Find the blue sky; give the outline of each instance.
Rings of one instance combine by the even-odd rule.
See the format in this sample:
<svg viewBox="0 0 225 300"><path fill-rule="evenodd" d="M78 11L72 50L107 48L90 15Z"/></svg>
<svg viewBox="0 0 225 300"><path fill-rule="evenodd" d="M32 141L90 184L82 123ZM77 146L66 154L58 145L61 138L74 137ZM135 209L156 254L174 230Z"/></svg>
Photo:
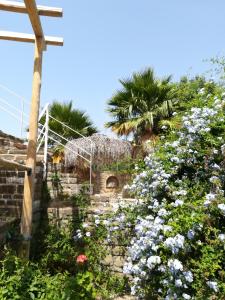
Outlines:
<svg viewBox="0 0 225 300"><path fill-rule="evenodd" d="M174 81L183 75L201 73L205 71L210 67L202 60L224 54L225 42L225 20L224 16L225 6L225 0L137 0L56 0L52 1L38 0L38 4L63 7L64 11L64 19L42 17L43 28L46 35L63 36L65 41L64 47L48 47L48 51L44 55L42 94L42 104L57 99L62 101L67 100L73 100L75 107L86 110L100 130L105 133L104 124L109 118L106 112L106 102L120 86L118 79L130 76L132 72L142 70L148 66L154 67L155 71L158 76L173 74ZM33 45L13 42L0 41L1 66L0 71L0 83L9 87L29 100L31 93L33 62ZM27 15L0 12L0 30L6 30L30 33L31 29ZM0 110L0 130L19 135L19 124ZM0 90L0 96L11 103L20 105L17 99L9 96Z"/></svg>

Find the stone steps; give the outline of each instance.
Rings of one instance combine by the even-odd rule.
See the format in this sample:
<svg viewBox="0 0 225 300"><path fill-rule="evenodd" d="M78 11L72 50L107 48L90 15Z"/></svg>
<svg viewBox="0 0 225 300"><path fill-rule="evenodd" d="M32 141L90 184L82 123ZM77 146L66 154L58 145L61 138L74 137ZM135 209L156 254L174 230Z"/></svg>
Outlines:
<svg viewBox="0 0 225 300"><path fill-rule="evenodd" d="M6 154L11 154L22 155L20 154L24 155L22 154L26 155L27 153L27 149L11 149L9 150L8 150Z"/></svg>
<svg viewBox="0 0 225 300"><path fill-rule="evenodd" d="M22 149L10 149L6 152L4 153L9 154L22 154L26 155L27 154L27 150L27 146L25 146L26 148ZM44 153L43 149L40 149L37 154L40 155L44 155Z"/></svg>
<svg viewBox="0 0 225 300"><path fill-rule="evenodd" d="M48 171L48 178L50 178L56 174L58 174L60 178L77 178L77 175L72 173L63 173L58 171L56 172Z"/></svg>
<svg viewBox="0 0 225 300"><path fill-rule="evenodd" d="M59 182L65 185L73 184L77 184L77 179L76 177L72 178L63 177L59 177ZM54 182L54 178L56 177L52 176L54 177L48 177L47 180L49 182Z"/></svg>
<svg viewBox="0 0 225 300"><path fill-rule="evenodd" d="M25 164L26 160L27 154L13 154L3 153L5 154L0 154L0 158L21 163L21 164ZM37 157L37 163L43 161L43 156L42 154L38 154Z"/></svg>

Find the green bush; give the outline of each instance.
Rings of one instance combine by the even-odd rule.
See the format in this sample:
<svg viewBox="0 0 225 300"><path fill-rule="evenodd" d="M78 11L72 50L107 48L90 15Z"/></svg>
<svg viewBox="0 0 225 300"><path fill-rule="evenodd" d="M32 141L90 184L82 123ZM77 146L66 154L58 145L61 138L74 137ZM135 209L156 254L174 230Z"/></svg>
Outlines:
<svg viewBox="0 0 225 300"><path fill-rule="evenodd" d="M64 300L95 299L96 293L93 282L93 275L89 272L78 272L76 276L72 276L67 272L51 275L47 271L36 264L24 261L9 253L7 253L4 260L1 262L0 285L0 300L14 300L18 299L23 300L35 299L52 300Z"/></svg>
<svg viewBox="0 0 225 300"><path fill-rule="evenodd" d="M168 300L181 299L225 299L225 213L225 178L224 174L225 136L225 93L208 94L207 89L202 88L194 102L200 106L191 108L189 113L184 114L181 118L182 124L181 128L176 132L171 131L145 160L132 184L131 188L135 193L140 202L132 208L121 209L107 222L111 241L119 236L127 239L128 247L128 258L123 271L132 276L131 292L139 298L144 299L164 299Z"/></svg>

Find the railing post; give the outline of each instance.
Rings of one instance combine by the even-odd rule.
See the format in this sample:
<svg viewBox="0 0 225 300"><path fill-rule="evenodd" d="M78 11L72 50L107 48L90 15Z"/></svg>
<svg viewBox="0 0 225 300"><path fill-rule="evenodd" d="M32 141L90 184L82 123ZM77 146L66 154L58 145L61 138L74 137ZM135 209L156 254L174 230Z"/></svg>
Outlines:
<svg viewBox="0 0 225 300"><path fill-rule="evenodd" d="M49 126L49 104L47 104L46 109L46 115L45 130L45 134L44 151L44 177L46 180L47 174L47 170L48 154L48 142Z"/></svg>

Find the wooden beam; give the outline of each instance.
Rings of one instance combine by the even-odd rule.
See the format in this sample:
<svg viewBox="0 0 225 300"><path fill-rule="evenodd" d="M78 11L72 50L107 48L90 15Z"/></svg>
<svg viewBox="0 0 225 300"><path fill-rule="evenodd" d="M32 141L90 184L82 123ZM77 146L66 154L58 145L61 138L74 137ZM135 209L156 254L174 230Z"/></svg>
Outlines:
<svg viewBox="0 0 225 300"><path fill-rule="evenodd" d="M28 13L27 9L24 3L13 1L0 0L0 10L19 13ZM42 16L57 17L61 17L63 16L63 12L62 8L50 7L37 5L37 9L38 15Z"/></svg>
<svg viewBox="0 0 225 300"><path fill-rule="evenodd" d="M25 241L24 242L26 257L29 258L29 254L30 242L32 231L32 220L33 208L34 188L35 184L36 152L37 146L38 126L38 122L40 102L41 83L42 77L42 67L43 47L43 43L42 39L37 39L35 44L34 67L31 106L30 118L29 127L29 135L28 142L27 155L26 166L32 170L31 175L26 174L24 180L24 196L22 212L21 225L21 233L23 236Z"/></svg>
<svg viewBox="0 0 225 300"><path fill-rule="evenodd" d="M44 40L44 36L41 23L40 18L38 14L36 3L36 1L34 0L24 0L25 5L29 16L30 20L34 33L37 38L41 38L43 40L43 44L45 42Z"/></svg>
<svg viewBox="0 0 225 300"><path fill-rule="evenodd" d="M27 34L14 32L4 31L0 31L0 40L7 40L14 41L31 43L35 43L35 35L31 34ZM46 45L59 46L63 46L63 38L58 37L46 36L44 37Z"/></svg>

